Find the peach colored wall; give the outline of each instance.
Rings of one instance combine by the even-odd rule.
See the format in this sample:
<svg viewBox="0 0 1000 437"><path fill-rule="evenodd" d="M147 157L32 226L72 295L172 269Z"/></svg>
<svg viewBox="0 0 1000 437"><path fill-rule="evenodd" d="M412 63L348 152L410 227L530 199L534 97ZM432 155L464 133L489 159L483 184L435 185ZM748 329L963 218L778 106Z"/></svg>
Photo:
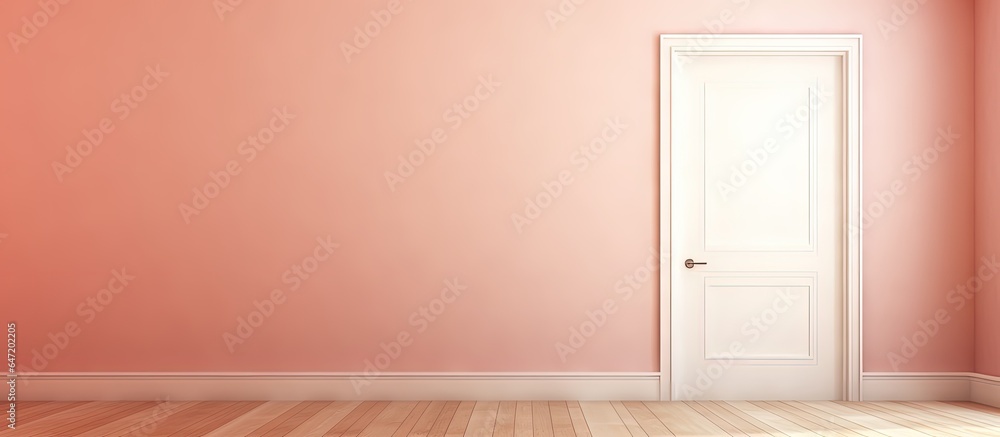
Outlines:
<svg viewBox="0 0 1000 437"><path fill-rule="evenodd" d="M1000 76L1000 2L993 0L976 0L976 6L976 161L976 249L977 257L1000 255L1000 230L997 226L1000 221L1000 178L996 169L1000 164L1000 126L996 123L1000 115L1000 85L997 81ZM976 298L976 371L1000 377L1000 320L997 316L1000 311L1000 287L996 281L987 282Z"/></svg>
<svg viewBox="0 0 1000 437"><path fill-rule="evenodd" d="M865 370L892 370L888 354L945 303L946 292L973 272L973 1L569 0L482 2L390 1L42 2L53 14L42 13L36 33L25 23L44 6L33 0L5 2L0 29L32 36L0 49L0 320L18 322L22 366L45 347L53 357L40 371L359 371L389 348L389 371L654 371L658 369L657 285L642 268L658 243L658 33L864 33L865 205L875 204L897 179L905 189L865 230ZM972 369L972 310L961 311L899 371L960 371ZM615 313L563 363L555 347L610 298ZM231 354L223 337L277 288L275 309ZM914 157L949 127L962 136L912 181ZM546 183L560 195L519 233L512 213L526 214L525 197L537 197ZM436 138L438 143L411 175L406 167L390 189L386 171L399 171L399 156L420 158L415 140ZM591 161L578 149L604 133L615 139ZM99 145L78 163L66 148L103 135ZM195 206L193 189L210 184L214 177L227 186ZM377 36L344 55L358 28L380 29ZM135 277L118 293L100 292L118 273ZM260 150L243 143L251 133L272 141ZM461 294L444 292L445 281L457 278ZM140 102L118 100L132 91Z"/></svg>

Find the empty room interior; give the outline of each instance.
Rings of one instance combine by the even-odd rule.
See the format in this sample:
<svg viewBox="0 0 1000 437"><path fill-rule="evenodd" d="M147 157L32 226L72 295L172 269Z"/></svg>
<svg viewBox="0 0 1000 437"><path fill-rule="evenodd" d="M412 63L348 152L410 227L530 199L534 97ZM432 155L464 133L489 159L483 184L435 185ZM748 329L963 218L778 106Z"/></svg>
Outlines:
<svg viewBox="0 0 1000 437"><path fill-rule="evenodd" d="M7 334L3 435L44 436L1000 436L1000 4L1000 0L568 0L461 2L436 0L87 2L66 0L9 0L0 9L7 45L0 52L0 320Z"/></svg>

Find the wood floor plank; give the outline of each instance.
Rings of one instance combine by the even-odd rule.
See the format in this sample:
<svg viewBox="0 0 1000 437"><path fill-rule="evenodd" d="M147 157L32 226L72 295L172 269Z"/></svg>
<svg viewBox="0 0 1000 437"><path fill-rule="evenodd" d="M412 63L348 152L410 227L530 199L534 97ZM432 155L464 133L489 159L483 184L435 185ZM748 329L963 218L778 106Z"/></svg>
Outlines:
<svg viewBox="0 0 1000 437"><path fill-rule="evenodd" d="M99 402L82 402L67 408L63 408L44 414L40 417L34 416L22 417L19 413L17 423L18 436L30 436L43 435L53 428L63 426L104 410L111 407L105 403Z"/></svg>
<svg viewBox="0 0 1000 437"><path fill-rule="evenodd" d="M37 413L53 413L35 420L32 429L0 430L0 435L109 437L134 436L241 436L254 435L299 437L327 435L376 437L428 436L507 437L534 436L712 436L773 436L924 437L1000 436L1000 410L974 404L935 402L785 402L772 401L694 402L495 402L378 402L116 402L36 403L29 406Z"/></svg>
<svg viewBox="0 0 1000 437"><path fill-rule="evenodd" d="M576 435L580 437L592 437L592 435L581 406L578 401L568 401L567 405Z"/></svg>
<svg viewBox="0 0 1000 437"><path fill-rule="evenodd" d="M372 405L370 409L363 415L342 434L345 437L356 437L360 435L367 426L371 424L378 415L388 406L389 402L385 401L380 401Z"/></svg>
<svg viewBox="0 0 1000 437"><path fill-rule="evenodd" d="M132 432L131 429L140 430L144 427L150 428L158 420L170 414L172 409L173 410L194 404L190 402L150 402L148 407L134 411L127 415L90 427L85 432L81 432L80 435L93 436L112 436Z"/></svg>
<svg viewBox="0 0 1000 437"><path fill-rule="evenodd" d="M674 434L678 436L687 435L729 435L725 431L683 403L649 402L643 402L657 418Z"/></svg>
<svg viewBox="0 0 1000 437"><path fill-rule="evenodd" d="M742 436L746 434L736 426L719 416L715 414L699 402L697 401L684 401L683 403L698 413L707 420L711 422L730 435L737 435Z"/></svg>
<svg viewBox="0 0 1000 437"><path fill-rule="evenodd" d="M532 417L532 431L534 436L539 437L552 437L553 433L550 409L547 402L537 401L531 401Z"/></svg>
<svg viewBox="0 0 1000 437"><path fill-rule="evenodd" d="M915 421L904 415L888 413L882 409L874 406L870 403L852 402L835 402L836 404L847 407L896 424L913 431L920 432L929 435L940 436L965 437L962 435L943 430L939 430L925 424Z"/></svg>
<svg viewBox="0 0 1000 437"><path fill-rule="evenodd" d="M760 407L757 403L744 401L729 401L728 404L738 409L744 413L776 429L789 436L812 435L836 436L838 434L834 432L824 432L822 433L814 432L809 429L772 412Z"/></svg>
<svg viewBox="0 0 1000 437"><path fill-rule="evenodd" d="M28 411L28 410L46 405L46 404L55 403L54 401L21 401L19 400L14 402L17 411Z"/></svg>
<svg viewBox="0 0 1000 437"><path fill-rule="evenodd" d="M824 420L803 410L798 409L787 403L778 401L771 401L764 403L774 412L800 424L812 430L816 427L823 430L829 430L834 431L839 435L844 435L850 437L884 437L876 432L865 429L855 430L858 426L853 427L845 426L841 424Z"/></svg>
<svg viewBox="0 0 1000 437"><path fill-rule="evenodd" d="M73 429L84 428L93 428L99 426L92 424L95 419L100 419L129 409L129 403L121 402L107 402L100 408L96 408L84 414L61 420L47 423L42 426L36 425L32 431L19 434L25 436L71 435L68 431Z"/></svg>
<svg viewBox="0 0 1000 437"><path fill-rule="evenodd" d="M489 437L493 436L499 409L499 402L494 401L492 402L476 402L466 430L464 434L465 437Z"/></svg>
<svg viewBox="0 0 1000 437"><path fill-rule="evenodd" d="M348 402L342 401L336 401L331 403L317 413L312 417L303 422L289 432L285 437L317 437L322 436L353 411L362 403L355 401ZM243 435L234 433L229 435Z"/></svg>
<svg viewBox="0 0 1000 437"><path fill-rule="evenodd" d="M627 427L612 404L607 401L588 401L579 403L591 432L594 437L606 437L631 436Z"/></svg>
<svg viewBox="0 0 1000 437"><path fill-rule="evenodd" d="M207 424L214 422L220 417L227 416L233 411L241 408L245 402L219 402L214 411L206 408L201 411L205 414L192 414L185 420L175 420L172 425L174 429L169 431L166 429L158 428L153 435L168 435L172 437L177 437L198 435L197 430L201 429ZM193 407L192 409L193 413L199 413Z"/></svg>
<svg viewBox="0 0 1000 437"><path fill-rule="evenodd" d="M99 434L106 437L116 437L140 435L145 436L151 435L156 432L165 421L173 415L181 413L198 406L201 402L190 401L185 402L160 402L154 410L143 412L144 416L131 421L123 426L115 430Z"/></svg>
<svg viewBox="0 0 1000 437"><path fill-rule="evenodd" d="M966 435L975 435L987 437L999 437L1000 433L995 427L975 426L968 425L961 421L934 413L912 408L897 402L865 402L866 406L879 409L889 414L903 418L920 425L935 433Z"/></svg>
<svg viewBox="0 0 1000 437"><path fill-rule="evenodd" d="M858 434L849 429L823 422L812 417L801 411L793 409L784 405L780 402L773 402L762 401L758 402L751 402L756 406L778 417L782 420L792 423L805 430L809 433L823 436L842 437L860 437ZM792 431L801 433L804 431Z"/></svg>
<svg viewBox="0 0 1000 437"><path fill-rule="evenodd" d="M851 420L847 417L839 416L807 404L802 402L796 402L789 401L780 403L789 410L800 414L804 417L812 418L817 423L824 424L868 437L882 437L886 434L870 428L863 423L859 423Z"/></svg>
<svg viewBox="0 0 1000 437"><path fill-rule="evenodd" d="M459 437L464 436L476 403L475 401L461 401L453 418L446 431L445 436L448 437Z"/></svg>
<svg viewBox="0 0 1000 437"><path fill-rule="evenodd" d="M992 415L1000 420L1000 408L994 407L989 405L968 401L952 401L947 403L958 405L965 408L975 409Z"/></svg>
<svg viewBox="0 0 1000 437"><path fill-rule="evenodd" d="M771 436L772 434L763 430L752 423L737 415L713 401L700 401L698 402L684 402L690 407L699 411L703 411L703 416L716 425L733 435L741 435L740 433L753 437ZM736 428L735 432L730 431L722 422L727 423Z"/></svg>
<svg viewBox="0 0 1000 437"><path fill-rule="evenodd" d="M237 402L234 406L215 415L197 424L197 426L187 428L179 432L186 436L195 435L202 436L230 422L235 420L263 403L264 402Z"/></svg>
<svg viewBox="0 0 1000 437"><path fill-rule="evenodd" d="M415 425L429 405L430 401L421 401L417 403L397 429L392 435L392 437L404 437L410 434Z"/></svg>
<svg viewBox="0 0 1000 437"><path fill-rule="evenodd" d="M566 402L558 402L554 401L548 403L551 419L552 429L554 437L574 437L576 434L574 430L574 426Z"/></svg>
<svg viewBox="0 0 1000 437"><path fill-rule="evenodd" d="M984 420L975 416L976 413L972 410L966 408L945 403L936 404L929 402L901 402L901 404L927 411L932 411L937 414L948 416L975 426L992 426L991 420ZM973 411L971 415L968 412Z"/></svg>
<svg viewBox="0 0 1000 437"><path fill-rule="evenodd" d="M493 435L495 437L513 437L515 429L515 418L517 403L513 401L499 401L498 412Z"/></svg>
<svg viewBox="0 0 1000 437"><path fill-rule="evenodd" d="M828 429L822 426L818 426L802 419L797 416L788 414L781 414L773 409L768 408L766 403L762 402L736 401L730 401L728 403L760 421L790 436L818 435L826 437L838 437L844 435L836 431Z"/></svg>
<svg viewBox="0 0 1000 437"><path fill-rule="evenodd" d="M882 408L874 406L872 402L834 402L835 404L850 408L893 423L910 431L924 433L922 434L946 437L960 437L961 434L944 430L939 430L932 426L913 420L907 416L886 411Z"/></svg>
<svg viewBox="0 0 1000 437"><path fill-rule="evenodd" d="M169 436L179 432L189 427L195 426L200 422L208 419L217 414L230 408L237 403L234 402L200 402L183 410L170 415L157 422L149 434L151 436Z"/></svg>
<svg viewBox="0 0 1000 437"><path fill-rule="evenodd" d="M930 423L960 432L964 435L980 435L985 436L1000 437L1000 427L993 427L974 421L967 421L938 410L932 409L923 409L904 402L884 402L886 403L879 403L888 409L917 418L925 423Z"/></svg>
<svg viewBox="0 0 1000 437"><path fill-rule="evenodd" d="M438 401L433 401L428 406L414 426L409 436L418 437L426 437L443 410L446 402Z"/></svg>
<svg viewBox="0 0 1000 437"><path fill-rule="evenodd" d="M650 436L672 436L673 434L648 408L643 402L622 402L624 406L646 434Z"/></svg>
<svg viewBox="0 0 1000 437"><path fill-rule="evenodd" d="M33 423L31 427L19 426L19 436L39 436L58 435L58 431L62 429L73 428L81 424L86 423L87 419L96 416L102 416L109 410L113 412L121 407L122 403L110 402L93 402L88 405L74 410L69 410L60 414L58 419L46 418Z"/></svg>
<svg viewBox="0 0 1000 437"><path fill-rule="evenodd" d="M530 402L518 401L516 405L514 425L514 436L533 436L533 410Z"/></svg>
<svg viewBox="0 0 1000 437"><path fill-rule="evenodd" d="M273 401L262 403L239 417L229 422L206 434L205 437L224 437L238 435L244 436L265 425L276 417L280 416L295 406L300 402L287 402Z"/></svg>
<svg viewBox="0 0 1000 437"><path fill-rule="evenodd" d="M743 435L744 433L735 425L724 419L707 408L698 401L684 401L684 405L686 405L706 419L713 424L731 435Z"/></svg>
<svg viewBox="0 0 1000 437"><path fill-rule="evenodd" d="M310 402L296 402L293 406L279 415L273 417L268 421L256 429L247 434L247 437L258 437L267 435L280 426L286 421L298 414L309 407Z"/></svg>
<svg viewBox="0 0 1000 437"><path fill-rule="evenodd" d="M977 410L973 408L969 408L959 403L947 402L920 402L918 404L927 406L936 410L961 417L981 423L996 426L1000 426L1000 419L991 414Z"/></svg>
<svg viewBox="0 0 1000 437"><path fill-rule="evenodd" d="M40 412L44 412L67 408L75 404L81 404L84 402L17 402L16 411L19 417L23 414L34 414Z"/></svg>
<svg viewBox="0 0 1000 437"><path fill-rule="evenodd" d="M48 430L55 427L63 426L69 423L75 422L83 418L111 407L110 403L96 402L88 402L54 413L33 421L27 424L21 422L18 426L19 435L31 437L44 433Z"/></svg>
<svg viewBox="0 0 1000 437"><path fill-rule="evenodd" d="M802 402L782 402L787 406L816 418L821 423L829 423L852 431L866 436L877 437L887 436L883 433L864 425L863 421L853 421L846 417L831 413L814 407Z"/></svg>
<svg viewBox="0 0 1000 437"><path fill-rule="evenodd" d="M614 408L633 437L649 437L644 431L635 418L631 414L621 401L612 401L611 403L613 408Z"/></svg>
<svg viewBox="0 0 1000 437"><path fill-rule="evenodd" d="M444 407L442 408L441 413L430 429L427 435L430 437L443 437L447 431L461 402L450 401L445 403Z"/></svg>
<svg viewBox="0 0 1000 437"><path fill-rule="evenodd" d="M224 424L229 421L234 419L250 410L260 403L256 402L239 401L235 402L229 402L230 405L200 420L194 421L189 425L171 434L172 437L182 437L198 435L201 436L215 428Z"/></svg>
<svg viewBox="0 0 1000 437"><path fill-rule="evenodd" d="M912 430L907 429L893 422L840 405L834 402L817 402L802 402L802 404L851 421L866 428L889 436L910 437L927 437L927 434Z"/></svg>
<svg viewBox="0 0 1000 437"><path fill-rule="evenodd" d="M267 433L268 435L285 436L300 425L317 414L333 402L327 401L314 401L312 402L306 402L306 407L300 409L277 426L273 428Z"/></svg>
<svg viewBox="0 0 1000 437"><path fill-rule="evenodd" d="M16 416L16 425L18 433L26 431L30 429L28 424L38 420L56 412L75 407L83 404L86 402L33 402L17 401L15 406ZM10 433L16 432L5 427L9 422L4 421L4 427L0 429L0 434L7 432Z"/></svg>
<svg viewBox="0 0 1000 437"><path fill-rule="evenodd" d="M377 403L373 401L366 401L361 403L353 409L325 433L324 436L341 436L369 410Z"/></svg>
<svg viewBox="0 0 1000 437"><path fill-rule="evenodd" d="M972 402L937 402L931 404L937 407L943 407L943 405L949 405L956 406L968 412L975 413L970 415L980 418L985 421L995 424L1000 425L1000 414L996 408Z"/></svg>
<svg viewBox="0 0 1000 437"><path fill-rule="evenodd" d="M725 401L715 401L713 402L738 417L751 424L755 427L763 431L769 435L775 435L777 436L788 435L766 423L765 423L750 415L744 412Z"/></svg>
<svg viewBox="0 0 1000 437"><path fill-rule="evenodd" d="M412 410L417 406L418 402L390 402L359 435L363 437L384 437L393 435L399 428L409 415Z"/></svg>
<svg viewBox="0 0 1000 437"><path fill-rule="evenodd" d="M88 417L70 426L53 429L49 432L56 435L81 435L89 430L97 428L109 423L113 423L121 419L129 416L137 412L144 411L155 406L156 402L123 402L118 404L118 408L106 410L101 414L96 414Z"/></svg>

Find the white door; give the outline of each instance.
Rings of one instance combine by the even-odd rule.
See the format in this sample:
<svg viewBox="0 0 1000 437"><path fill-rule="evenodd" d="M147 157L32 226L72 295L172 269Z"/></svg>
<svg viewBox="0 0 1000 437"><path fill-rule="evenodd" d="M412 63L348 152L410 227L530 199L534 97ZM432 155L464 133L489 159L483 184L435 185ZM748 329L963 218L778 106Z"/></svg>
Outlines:
<svg viewBox="0 0 1000 437"><path fill-rule="evenodd" d="M715 50L676 57L667 78L669 82L671 301L671 397L676 400L832 400L844 397L844 270L845 164L847 129L845 107L845 57L840 53L777 50L733 51Z"/></svg>

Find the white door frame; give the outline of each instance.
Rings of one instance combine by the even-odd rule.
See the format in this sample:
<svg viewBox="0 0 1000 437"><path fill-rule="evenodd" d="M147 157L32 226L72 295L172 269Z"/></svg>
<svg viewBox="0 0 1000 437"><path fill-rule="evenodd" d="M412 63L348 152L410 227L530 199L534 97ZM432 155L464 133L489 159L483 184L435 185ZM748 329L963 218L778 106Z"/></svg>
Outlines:
<svg viewBox="0 0 1000 437"><path fill-rule="evenodd" d="M862 326L861 315L862 279L861 196L862 180L861 169L862 125L861 102L861 56L862 36L858 34L837 35L745 34L662 34L660 41L660 253L669 253L671 232L671 199L670 170L671 148L671 89L672 71L689 62L697 62L697 56L725 53L769 54L810 53L840 54L844 59L846 146L843 172L844 188L844 285L844 376L843 400L861 401ZM671 400L671 278L669 265L660 269L660 400ZM676 262L671 255L667 262Z"/></svg>

